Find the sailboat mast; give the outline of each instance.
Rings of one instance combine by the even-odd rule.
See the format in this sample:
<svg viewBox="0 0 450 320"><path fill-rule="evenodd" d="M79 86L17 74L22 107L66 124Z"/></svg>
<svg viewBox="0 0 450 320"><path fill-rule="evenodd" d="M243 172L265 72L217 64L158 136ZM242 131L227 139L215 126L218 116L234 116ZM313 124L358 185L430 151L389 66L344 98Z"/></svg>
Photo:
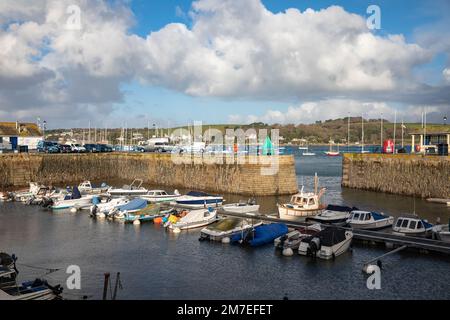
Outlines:
<svg viewBox="0 0 450 320"><path fill-rule="evenodd" d="M364 119L362 114L362 153L364 153Z"/></svg>
<svg viewBox="0 0 450 320"><path fill-rule="evenodd" d="M396 152L396 128L397 114L397 110L395 110L394 123L394 133L393 137L394 151L393 153L395 154Z"/></svg>
<svg viewBox="0 0 450 320"><path fill-rule="evenodd" d="M381 120L380 135L380 141L381 151L383 148L383 113L381 113Z"/></svg>

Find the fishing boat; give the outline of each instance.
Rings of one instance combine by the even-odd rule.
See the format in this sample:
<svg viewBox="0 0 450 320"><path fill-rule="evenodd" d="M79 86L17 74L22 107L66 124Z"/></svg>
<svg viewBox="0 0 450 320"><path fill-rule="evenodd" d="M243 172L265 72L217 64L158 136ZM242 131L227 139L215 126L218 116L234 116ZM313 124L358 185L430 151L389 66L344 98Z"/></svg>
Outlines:
<svg viewBox="0 0 450 320"><path fill-rule="evenodd" d="M173 194L169 194L164 190L151 190L146 194L139 197L143 198L149 202L161 203L159 202L169 202L174 201L179 197L182 195L177 191L179 190L175 190Z"/></svg>
<svg viewBox="0 0 450 320"><path fill-rule="evenodd" d="M125 185L121 188L115 188L111 187L107 190L107 194L111 195L112 196L142 196L147 194L148 192L147 188L142 187L143 181L142 179L136 179L129 185Z"/></svg>
<svg viewBox="0 0 450 320"><path fill-rule="evenodd" d="M218 220L217 211L210 207L206 209L200 209L191 211L184 216L179 219L176 223L170 223L168 227L172 230L178 229L183 230L196 228L203 227L212 223Z"/></svg>
<svg viewBox="0 0 450 320"><path fill-rule="evenodd" d="M315 180L315 192L305 193L303 186L300 193L293 195L290 202L285 204L278 204L278 210L280 219L295 221L305 221L306 218L315 216L322 212L327 206L321 204L320 200L327 189L323 188L317 194L318 184L318 179L316 173Z"/></svg>
<svg viewBox="0 0 450 320"><path fill-rule="evenodd" d="M392 228L395 234L410 236L426 237L430 237L432 234L433 225L422 219L416 215L403 215L398 218L395 224Z"/></svg>
<svg viewBox="0 0 450 320"><path fill-rule="evenodd" d="M106 183L102 183L101 185L97 186L98 185L94 185L89 181L85 181L80 184L79 183L78 189L80 190L81 194L100 194L104 193L108 191L109 187Z"/></svg>
<svg viewBox="0 0 450 320"><path fill-rule="evenodd" d="M450 233L449 226L448 224L446 225L438 225L434 226L432 230L434 238L438 240L446 242L450 242Z"/></svg>
<svg viewBox="0 0 450 320"><path fill-rule="evenodd" d="M295 229L282 236L275 239L274 241L274 245L276 249L282 249L280 250L289 249L298 249L299 246L302 239L315 235L322 230L321 224L313 224L315 225L300 227Z"/></svg>
<svg viewBox="0 0 450 320"><path fill-rule="evenodd" d="M323 259L333 259L347 251L351 244L353 233L350 231L333 227L328 227L314 235L301 240L298 251L299 255L311 256Z"/></svg>
<svg viewBox="0 0 450 320"><path fill-rule="evenodd" d="M376 230L381 229L392 226L394 222L394 217L389 216L382 213L356 210L352 212L351 217L346 221L353 229L357 229Z"/></svg>
<svg viewBox="0 0 450 320"><path fill-rule="evenodd" d="M224 205L220 208L223 213L251 213L255 213L259 211L260 206L256 204L255 200L253 199L248 200L250 201L241 201L238 203L228 204Z"/></svg>
<svg viewBox="0 0 450 320"><path fill-rule="evenodd" d="M0 300L54 300L61 299L61 294L63 289L59 285L54 287L48 284L47 281L41 279L37 279L33 281L24 282L21 284L17 284L17 278L18 272L15 264L16 258L5 253L0 253Z"/></svg>
<svg viewBox="0 0 450 320"><path fill-rule="evenodd" d="M315 216L306 218L306 221L311 221L326 224L345 224L351 215L351 211L357 210L357 208L345 206L332 205L328 205L322 212Z"/></svg>
<svg viewBox="0 0 450 320"><path fill-rule="evenodd" d="M284 235L288 233L288 228L286 224L282 223L272 223L270 224L262 224L254 227L250 229L245 232L240 233L236 233L230 237L231 243L235 243L248 244L253 247L261 246L267 244L272 243L275 239Z"/></svg>
<svg viewBox="0 0 450 320"><path fill-rule="evenodd" d="M71 194L66 195L64 199L55 201L50 207L51 209L55 210L68 209L76 207L90 206L92 203L93 196L91 195L82 196L80 192L76 186L73 189Z"/></svg>
<svg viewBox="0 0 450 320"><path fill-rule="evenodd" d="M125 204L114 207L110 212L108 212L107 216L113 218L117 218L121 217L124 213L135 213L142 210L147 207L148 203L145 199L138 198L134 198L136 199L131 200Z"/></svg>
<svg viewBox="0 0 450 320"><path fill-rule="evenodd" d="M217 207L223 204L223 196L218 196L212 195L202 192L191 191L185 195L179 197L175 200L174 205L181 207L190 208L205 208L209 206L215 206Z"/></svg>
<svg viewBox="0 0 450 320"><path fill-rule="evenodd" d="M262 224L262 221L253 221L253 219L248 219L236 218L225 218L218 221L202 229L201 232L200 240L222 241L225 242L229 241L232 235L240 233L244 233L254 227Z"/></svg>

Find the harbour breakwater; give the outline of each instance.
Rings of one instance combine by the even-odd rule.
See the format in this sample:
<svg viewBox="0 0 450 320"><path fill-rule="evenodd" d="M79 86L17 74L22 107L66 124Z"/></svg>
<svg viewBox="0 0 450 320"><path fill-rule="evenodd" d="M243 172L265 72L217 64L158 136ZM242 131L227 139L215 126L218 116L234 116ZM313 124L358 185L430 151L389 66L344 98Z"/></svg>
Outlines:
<svg viewBox="0 0 450 320"><path fill-rule="evenodd" d="M344 187L411 196L426 198L450 198L450 157L430 156L403 154L343 154L343 162L342 185Z"/></svg>
<svg viewBox="0 0 450 320"><path fill-rule="evenodd" d="M267 160L271 156L255 157L250 156L224 160L223 163L213 163L204 161L202 156L183 157L182 161L175 161L170 154L152 154L113 153L109 154L9 154L0 155L0 190L11 190L26 186L31 182L63 186L70 182L80 182L84 180L99 181L122 180L131 181L135 179L142 179L146 184L221 193L241 194L250 196L285 195L296 193L298 189L295 170L295 161L293 156L278 156L276 162L277 166L275 171L270 174L264 173L271 165L266 161L261 161L262 157Z"/></svg>

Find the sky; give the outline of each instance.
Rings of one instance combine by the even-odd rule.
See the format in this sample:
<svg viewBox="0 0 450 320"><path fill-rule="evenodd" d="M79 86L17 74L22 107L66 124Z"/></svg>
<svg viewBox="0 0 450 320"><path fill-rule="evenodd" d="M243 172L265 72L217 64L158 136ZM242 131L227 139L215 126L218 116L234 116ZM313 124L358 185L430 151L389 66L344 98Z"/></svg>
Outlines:
<svg viewBox="0 0 450 320"><path fill-rule="evenodd" d="M448 0L427 1L423 0L347 0L343 1L313 0L65 0L0 0L0 121L27 121L46 120L50 128L91 127L143 127L154 124L160 127L180 125L195 121L206 123L248 123L257 122L289 124L309 123L351 115L372 118L398 119L408 122L421 122L422 112L426 111L428 121L441 123L450 113L450 4ZM367 22L374 13L366 11L370 5L377 5L381 12L379 28L369 28Z"/></svg>

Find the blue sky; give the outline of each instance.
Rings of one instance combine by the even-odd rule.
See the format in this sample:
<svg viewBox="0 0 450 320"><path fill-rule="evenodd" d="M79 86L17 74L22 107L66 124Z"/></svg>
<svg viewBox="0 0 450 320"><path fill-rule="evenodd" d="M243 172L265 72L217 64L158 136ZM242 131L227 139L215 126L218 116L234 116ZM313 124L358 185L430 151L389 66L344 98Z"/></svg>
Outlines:
<svg viewBox="0 0 450 320"><path fill-rule="evenodd" d="M181 123L185 121L200 120L209 123L222 123L229 122L228 114L257 115L263 115L267 110L276 109L285 112L290 105L303 102L294 100L281 102L246 99L228 99L205 97L192 97L183 93L173 91L160 87L153 87L143 86L137 83L127 83L122 88L127 92L124 104L119 104L116 112L117 116L128 116L132 113L145 124L149 121L166 125L169 118L176 119L171 122ZM429 2L417 0L408 1L398 0L383 0L373 1L351 0L342 1L330 0L263 0L265 7L275 13L284 11L289 8L297 8L303 11L309 8L319 10L334 5L342 6L346 11L367 17L366 11L369 4L378 4L382 11L382 29L376 32L380 35L385 36L389 34L402 34L408 42L415 42L415 31L422 26L426 26L442 18L443 13L440 9L440 1L436 1L430 8ZM169 23L182 23L191 26L189 15L192 1L186 0L167 0L163 1L133 0L131 5L136 21L135 27L130 31L143 37L154 31L161 29ZM429 63L422 65L416 72L421 73L429 83L434 83L440 78L442 69L446 66L447 56L443 53L438 55Z"/></svg>

